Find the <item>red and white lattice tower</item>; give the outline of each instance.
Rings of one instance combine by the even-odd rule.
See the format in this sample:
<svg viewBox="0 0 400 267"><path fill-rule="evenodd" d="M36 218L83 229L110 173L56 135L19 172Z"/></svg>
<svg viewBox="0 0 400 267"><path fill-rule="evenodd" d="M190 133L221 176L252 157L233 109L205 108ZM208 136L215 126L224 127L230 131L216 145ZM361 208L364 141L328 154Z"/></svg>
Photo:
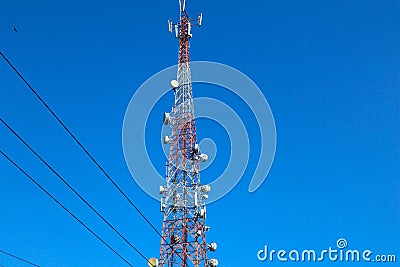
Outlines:
<svg viewBox="0 0 400 267"><path fill-rule="evenodd" d="M196 267L217 266L219 262L215 259L208 259L207 251L215 251L217 246L214 242L207 244L206 239L206 233L210 228L205 225L206 213L206 208L203 200L207 199L210 189L210 185L200 185L200 162L207 161L207 154L200 154L200 149L197 143L190 67L189 48L189 41L192 36L191 30L194 25L201 26L202 18L201 12L196 20L191 20L186 11L186 0L180 0L180 21L175 24L169 21L169 32L174 32L179 40L179 52L177 80L171 80L171 86L174 91L174 104L171 113L164 113L164 125L170 124L172 130L171 135L164 137L164 143L171 145L166 170L166 186L160 186L161 202L161 210L163 214L162 236L160 248L160 258L157 266L164 267L187 267L192 266Z"/></svg>

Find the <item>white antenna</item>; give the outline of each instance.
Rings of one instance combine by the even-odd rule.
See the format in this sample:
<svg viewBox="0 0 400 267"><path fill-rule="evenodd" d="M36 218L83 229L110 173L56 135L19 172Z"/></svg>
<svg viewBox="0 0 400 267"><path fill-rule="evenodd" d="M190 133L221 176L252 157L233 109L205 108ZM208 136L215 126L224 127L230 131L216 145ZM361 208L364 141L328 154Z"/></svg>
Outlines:
<svg viewBox="0 0 400 267"><path fill-rule="evenodd" d="M169 33L170 31L172 33L173 28L172 30L172 28L173 24L172 26L172 21L170 20L168 20Z"/></svg>
<svg viewBox="0 0 400 267"><path fill-rule="evenodd" d="M188 36L191 37L192 37L191 30L191 24L189 20L188 25Z"/></svg>
<svg viewBox="0 0 400 267"><path fill-rule="evenodd" d="M195 192L194 197L194 206L197 207L198 205L198 197L197 192Z"/></svg>
<svg viewBox="0 0 400 267"><path fill-rule="evenodd" d="M177 39L178 37L178 26L179 25L175 24L175 33Z"/></svg>
<svg viewBox="0 0 400 267"><path fill-rule="evenodd" d="M202 13L199 13L198 18L198 26L201 26L202 25L202 21L203 15Z"/></svg>

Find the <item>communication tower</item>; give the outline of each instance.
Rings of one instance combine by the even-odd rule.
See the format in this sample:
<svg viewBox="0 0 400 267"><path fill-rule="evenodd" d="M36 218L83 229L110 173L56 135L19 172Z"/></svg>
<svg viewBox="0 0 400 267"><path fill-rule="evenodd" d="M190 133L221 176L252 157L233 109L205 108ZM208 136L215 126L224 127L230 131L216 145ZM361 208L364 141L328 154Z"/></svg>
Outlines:
<svg viewBox="0 0 400 267"><path fill-rule="evenodd" d="M206 243L206 232L211 228L205 224L206 218L206 207L203 202L207 199L211 187L200 183L200 162L207 162L208 156L202 153L197 142L190 66L189 47L189 42L192 37L192 26L201 26L203 16L201 12L195 20L190 19L186 9L186 0L179 0L180 14L180 19L178 23L174 23L169 19L168 24L169 31L174 33L179 42L178 71L176 80L172 80L170 85L174 93L174 104L170 113L164 113L163 124L171 126L171 135L164 137L163 142L170 145L168 160L166 164L166 185L160 187L161 201L161 210L163 214L162 235L159 260L155 262L154 266L165 267L216 267L219 262L215 259L209 259L207 255L208 251L214 252L217 248L216 242Z"/></svg>

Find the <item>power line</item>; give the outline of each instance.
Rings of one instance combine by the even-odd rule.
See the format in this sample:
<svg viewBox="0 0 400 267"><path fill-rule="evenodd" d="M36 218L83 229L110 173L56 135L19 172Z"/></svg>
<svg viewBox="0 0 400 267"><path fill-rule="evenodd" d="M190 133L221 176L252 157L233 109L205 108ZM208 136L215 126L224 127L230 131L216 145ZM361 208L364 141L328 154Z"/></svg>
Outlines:
<svg viewBox="0 0 400 267"><path fill-rule="evenodd" d="M29 179L38 187L49 197L54 201L61 207L71 216L85 228L100 241L116 255L131 267L133 267L134 266L114 249L105 241L77 217L67 208L60 202L50 193L33 178L14 161L9 157L1 150L0 149L0 154L5 158L11 163L21 172Z"/></svg>
<svg viewBox="0 0 400 267"><path fill-rule="evenodd" d="M40 266L36 264L22 258L17 256L5 251L1 250L0 251L0 252L4 254L19 260L26 263L31 265L33 266L40 267ZM2 266L1 264L0 266Z"/></svg>
<svg viewBox="0 0 400 267"><path fill-rule="evenodd" d="M3 53L4 52L0 51L0 55L21 79L31 91L52 115L65 130L84 152L100 170L112 184L123 196L128 202L139 214L146 222L156 233L160 237L161 237L163 241L173 249L174 249L172 245L168 243L168 242L157 229L142 212L124 192L112 178L98 162L89 152L78 139L69 129L43 99L37 92L28 82L17 69L8 59Z"/></svg>
<svg viewBox="0 0 400 267"><path fill-rule="evenodd" d="M146 258L143 253L142 253L125 237L106 219L80 194L62 177L59 173L30 146L14 129L12 129L1 117L0 120L14 136L18 138L39 160L59 178L77 197L79 197L81 201L82 201L104 222L120 237L137 253L147 262L150 260Z"/></svg>
<svg viewBox="0 0 400 267"><path fill-rule="evenodd" d="M43 99L37 92L28 82L16 68L7 58L0 50L0 54L2 57L14 71L28 87L32 92L45 107L65 130L78 145L92 161L101 171L108 179L113 185L124 197L129 203L140 215L155 232L162 238L161 234L156 228L147 218L141 211L123 191L111 177L98 162L88 151L72 132L69 129Z"/></svg>

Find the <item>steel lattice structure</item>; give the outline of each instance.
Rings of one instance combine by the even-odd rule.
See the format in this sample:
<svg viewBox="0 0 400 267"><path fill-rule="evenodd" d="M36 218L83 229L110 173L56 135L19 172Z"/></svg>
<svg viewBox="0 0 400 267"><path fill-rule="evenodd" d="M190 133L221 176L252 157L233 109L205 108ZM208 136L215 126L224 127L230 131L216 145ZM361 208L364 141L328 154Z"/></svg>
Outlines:
<svg viewBox="0 0 400 267"><path fill-rule="evenodd" d="M170 145L170 151L166 168L166 185L160 187L161 199L161 210L164 216L163 220L159 267L192 266L198 267L217 266L216 259L208 260L207 255L208 250L215 251L216 243L206 244L206 232L210 228L205 225L206 213L206 208L203 200L207 198L211 187L200 184L200 161L207 161L207 156L200 153L199 147L197 143L190 67L189 46L189 41L192 36L191 29L193 25L201 25L202 15L201 13L196 21L190 19L185 9L186 1L180 0L180 23L173 24L169 20L169 28L171 32L175 29L176 36L179 40L179 52L177 80L172 80L171 85L174 91L174 104L171 113L164 113L164 124L170 124L171 130L171 135L164 138L164 143Z"/></svg>

